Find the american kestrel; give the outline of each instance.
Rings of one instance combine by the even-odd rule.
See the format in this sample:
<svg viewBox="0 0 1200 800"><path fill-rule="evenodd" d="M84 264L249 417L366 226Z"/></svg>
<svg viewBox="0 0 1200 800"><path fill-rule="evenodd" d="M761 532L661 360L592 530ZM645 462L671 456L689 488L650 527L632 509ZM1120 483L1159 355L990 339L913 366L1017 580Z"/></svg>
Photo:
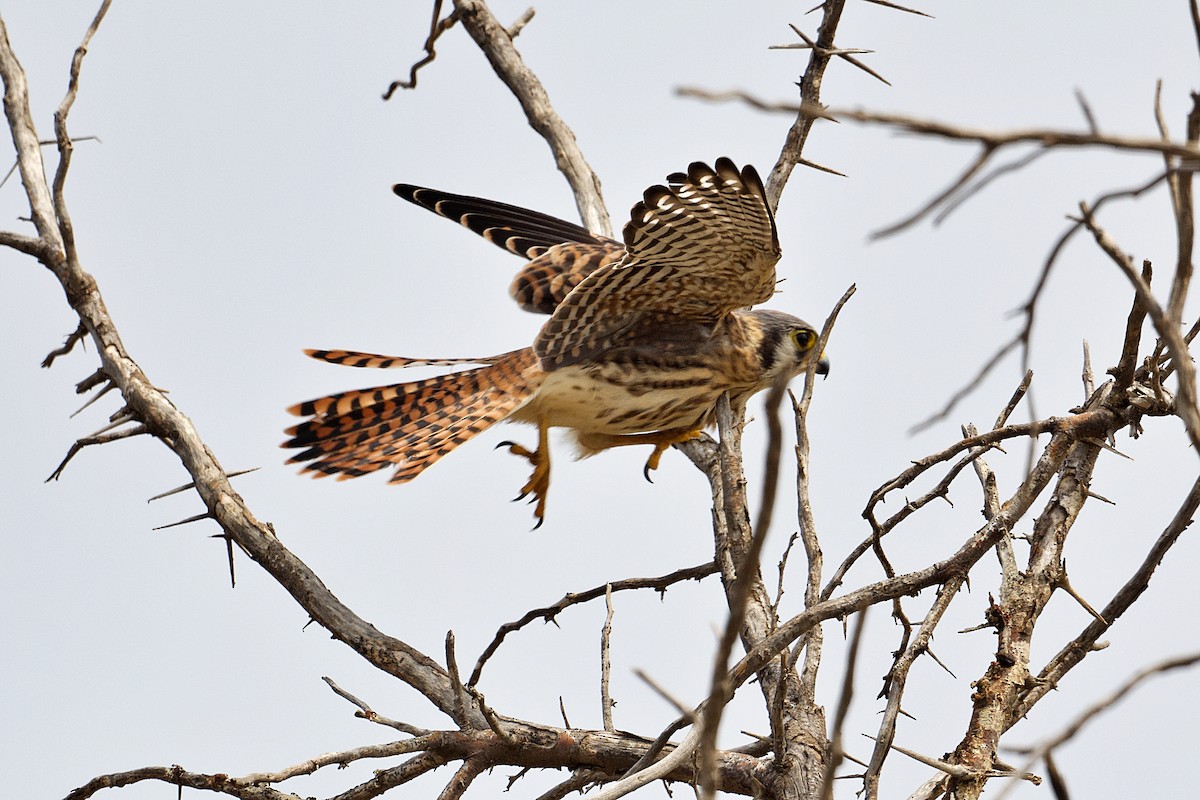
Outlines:
<svg viewBox="0 0 1200 800"><path fill-rule="evenodd" d="M816 348L818 333L804 321L779 311L747 309L773 296L780 249L774 220L758 172L720 157L712 168L699 162L647 189L624 228L623 243L597 236L572 223L510 205L403 184L393 187L398 196L459 222L498 246L529 259L509 290L524 309L551 315L530 347L480 359L412 359L341 350L306 350L312 358L355 367L480 366L432 378L335 394L291 406L289 413L310 418L287 430L286 448L305 448L289 459L318 474L350 479L393 465L392 483L408 482L451 450L500 420L527 422L539 428L536 450L505 442L510 451L529 460L534 470L517 498L531 497L538 526L543 521L550 478L549 427L570 428L584 457L615 446L646 444L654 446L643 474L655 469L664 450L715 424L715 402L726 391L735 412L742 412L751 395L806 371L815 360L820 375L829 367Z"/></svg>

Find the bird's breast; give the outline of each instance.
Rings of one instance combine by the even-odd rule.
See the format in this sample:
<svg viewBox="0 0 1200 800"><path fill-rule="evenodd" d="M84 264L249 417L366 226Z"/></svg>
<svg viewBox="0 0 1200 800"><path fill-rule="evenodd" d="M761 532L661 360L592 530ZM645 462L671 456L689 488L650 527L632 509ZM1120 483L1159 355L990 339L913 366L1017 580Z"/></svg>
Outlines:
<svg viewBox="0 0 1200 800"><path fill-rule="evenodd" d="M718 397L728 386L707 367L674 365L668 370L657 365L632 363L575 364L547 373L535 396L512 417L519 421L535 421L540 418L552 427L565 427L588 433L621 434L648 432L674 428L698 428L704 425Z"/></svg>

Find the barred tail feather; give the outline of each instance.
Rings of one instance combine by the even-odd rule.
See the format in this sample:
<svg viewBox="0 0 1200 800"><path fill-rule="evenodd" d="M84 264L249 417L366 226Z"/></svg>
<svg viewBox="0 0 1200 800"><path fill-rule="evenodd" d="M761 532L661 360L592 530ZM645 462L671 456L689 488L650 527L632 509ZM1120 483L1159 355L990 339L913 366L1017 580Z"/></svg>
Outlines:
<svg viewBox="0 0 1200 800"><path fill-rule="evenodd" d="M525 403L540 385L540 375L530 369L539 363L529 347L489 359L487 366L427 379L335 394L295 405L287 410L294 415L312 417L284 431L291 437L282 447L304 449L289 459L289 463L304 463L303 470L344 479L369 474L391 465L396 468L390 482L406 482L460 444L508 416Z"/></svg>
<svg viewBox="0 0 1200 800"><path fill-rule="evenodd" d="M477 358L420 359L396 356L391 356L348 350L335 350L303 349L304 353L312 358L334 364L363 368L401 368L435 366L456 366L472 364L480 365L494 363L508 355Z"/></svg>

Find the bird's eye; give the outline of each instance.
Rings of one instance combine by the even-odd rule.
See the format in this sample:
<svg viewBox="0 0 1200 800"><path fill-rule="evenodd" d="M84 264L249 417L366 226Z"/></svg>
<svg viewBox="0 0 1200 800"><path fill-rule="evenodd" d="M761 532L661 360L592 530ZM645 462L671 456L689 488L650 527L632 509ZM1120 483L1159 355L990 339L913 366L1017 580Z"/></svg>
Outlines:
<svg viewBox="0 0 1200 800"><path fill-rule="evenodd" d="M811 349L817 341L817 337L813 331L806 329L799 329L792 332L792 337L798 349L804 351Z"/></svg>

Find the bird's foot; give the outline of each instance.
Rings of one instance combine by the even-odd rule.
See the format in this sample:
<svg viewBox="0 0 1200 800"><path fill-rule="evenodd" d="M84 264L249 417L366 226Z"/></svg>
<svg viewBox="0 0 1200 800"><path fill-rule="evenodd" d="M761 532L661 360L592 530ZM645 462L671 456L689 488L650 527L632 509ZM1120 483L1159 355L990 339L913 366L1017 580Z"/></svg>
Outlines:
<svg viewBox="0 0 1200 800"><path fill-rule="evenodd" d="M497 445L497 449L505 446L510 453L527 459L534 468L528 480L522 487L514 502L530 497L529 503L535 503L534 516L536 520L534 531L544 523L546 502L550 481L550 461L548 447L544 444L535 451L508 440Z"/></svg>
<svg viewBox="0 0 1200 800"><path fill-rule="evenodd" d="M697 430L674 430L661 432L660 438L653 440L654 449L643 468L643 476L649 482L653 483L650 473L658 468L662 454L674 444L690 440L699 437L701 432Z"/></svg>

